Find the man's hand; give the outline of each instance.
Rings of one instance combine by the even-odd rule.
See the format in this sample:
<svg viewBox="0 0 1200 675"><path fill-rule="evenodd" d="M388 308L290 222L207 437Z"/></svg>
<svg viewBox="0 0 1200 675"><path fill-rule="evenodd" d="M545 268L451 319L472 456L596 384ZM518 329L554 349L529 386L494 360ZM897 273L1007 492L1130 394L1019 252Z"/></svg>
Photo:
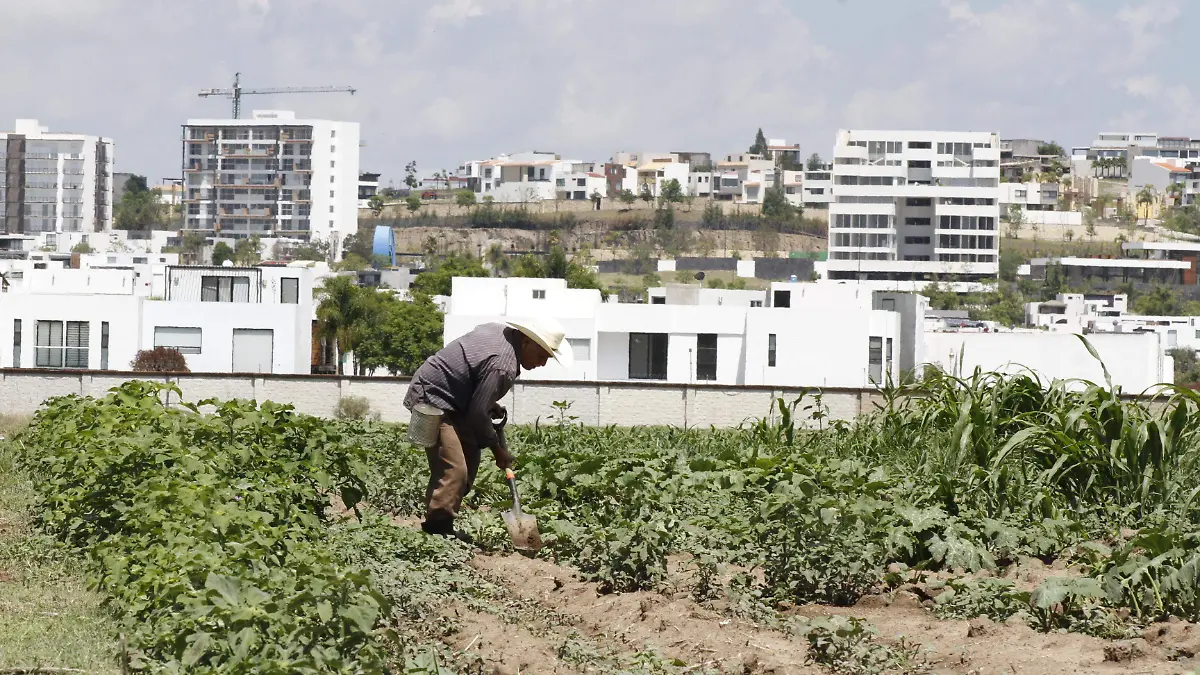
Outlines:
<svg viewBox="0 0 1200 675"><path fill-rule="evenodd" d="M499 445L493 449L493 451L497 467L502 470L510 468L512 463L512 456L506 447Z"/></svg>
<svg viewBox="0 0 1200 675"><path fill-rule="evenodd" d="M494 403L488 410L489 417L493 420L507 419L507 411L504 406L498 403Z"/></svg>

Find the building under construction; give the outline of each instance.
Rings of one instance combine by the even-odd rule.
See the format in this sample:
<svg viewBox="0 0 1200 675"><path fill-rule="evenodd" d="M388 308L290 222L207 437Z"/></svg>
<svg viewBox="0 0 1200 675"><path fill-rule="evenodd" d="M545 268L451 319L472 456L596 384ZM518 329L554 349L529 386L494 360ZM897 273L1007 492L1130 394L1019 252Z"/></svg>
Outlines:
<svg viewBox="0 0 1200 675"><path fill-rule="evenodd" d="M189 119L182 132L182 164L184 179L185 228L211 235L240 238L256 235L264 237L289 237L326 241L336 253L343 238L357 231L357 204L360 132L358 123L297 119L291 111L256 111L247 119Z"/></svg>

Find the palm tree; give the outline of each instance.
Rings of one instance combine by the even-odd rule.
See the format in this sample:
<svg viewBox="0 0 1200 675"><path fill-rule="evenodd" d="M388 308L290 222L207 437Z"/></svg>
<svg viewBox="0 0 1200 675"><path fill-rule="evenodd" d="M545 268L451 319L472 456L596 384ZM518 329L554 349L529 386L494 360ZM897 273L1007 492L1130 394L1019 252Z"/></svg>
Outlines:
<svg viewBox="0 0 1200 675"><path fill-rule="evenodd" d="M361 297L362 289L354 283L353 276L334 276L326 278L318 289L317 294L319 304L316 311L318 336L327 340L333 340L336 348L337 370L339 376L343 374L343 360L345 354L353 351L363 316L364 303Z"/></svg>
<svg viewBox="0 0 1200 675"><path fill-rule="evenodd" d="M1176 182L1168 186L1166 190L1167 194L1172 200L1173 205L1179 205L1182 195L1184 184Z"/></svg>
<svg viewBox="0 0 1200 675"><path fill-rule="evenodd" d="M1155 202L1155 195L1153 189L1150 185L1146 185L1137 193L1136 202L1139 207L1139 212L1143 210L1141 207L1145 206L1145 215L1143 219L1143 225L1149 219L1150 207Z"/></svg>

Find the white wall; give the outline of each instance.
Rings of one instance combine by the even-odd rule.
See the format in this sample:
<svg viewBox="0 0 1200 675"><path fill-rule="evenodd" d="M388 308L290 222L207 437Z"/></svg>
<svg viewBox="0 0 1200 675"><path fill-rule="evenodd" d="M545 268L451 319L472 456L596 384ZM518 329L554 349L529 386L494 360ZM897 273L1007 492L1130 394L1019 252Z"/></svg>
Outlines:
<svg viewBox="0 0 1200 675"><path fill-rule="evenodd" d="M301 312L300 305L232 303L147 301L144 306L140 340L143 349L153 348L155 327L201 327L203 341L201 353L184 355L190 370L197 372L231 372L233 365L233 333L235 329L268 329L273 331L272 373L305 373L310 370L311 346L311 322Z"/></svg>
<svg viewBox="0 0 1200 675"><path fill-rule="evenodd" d="M0 367L14 368L14 320L22 320L22 343L20 351L20 368L36 368L36 327L38 321L84 321L89 323L88 367L99 370L103 367L101 350L102 323L109 322L109 348L108 369L126 370L139 348L138 326L140 322L141 298L130 295L78 295L6 294L0 297Z"/></svg>
<svg viewBox="0 0 1200 675"><path fill-rule="evenodd" d="M1090 355L1078 336L1064 333L1023 332L1019 333L925 333L926 359L948 370L968 375L977 367L985 371L1022 372L1028 369L1039 373L1044 379L1057 378L1062 379L1081 378L1103 384L1102 366ZM1092 334L1087 337L1112 375L1113 382L1129 393L1137 394L1154 385L1173 380L1170 363L1164 360L1158 334ZM961 371L958 366L960 358L962 362Z"/></svg>

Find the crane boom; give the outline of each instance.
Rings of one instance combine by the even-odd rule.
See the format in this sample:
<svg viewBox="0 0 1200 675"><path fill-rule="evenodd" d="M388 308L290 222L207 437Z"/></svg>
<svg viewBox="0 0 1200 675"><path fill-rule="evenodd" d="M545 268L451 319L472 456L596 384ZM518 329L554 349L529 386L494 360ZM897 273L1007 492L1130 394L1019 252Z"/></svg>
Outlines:
<svg viewBox="0 0 1200 675"><path fill-rule="evenodd" d="M348 93L352 95L356 93L356 89L348 86L308 86L243 89L240 85L240 73L236 73L233 88L209 88L200 90L197 95L201 97L222 96L232 98L232 106L233 118L237 120L240 116L241 100L242 95L257 95L303 93Z"/></svg>

